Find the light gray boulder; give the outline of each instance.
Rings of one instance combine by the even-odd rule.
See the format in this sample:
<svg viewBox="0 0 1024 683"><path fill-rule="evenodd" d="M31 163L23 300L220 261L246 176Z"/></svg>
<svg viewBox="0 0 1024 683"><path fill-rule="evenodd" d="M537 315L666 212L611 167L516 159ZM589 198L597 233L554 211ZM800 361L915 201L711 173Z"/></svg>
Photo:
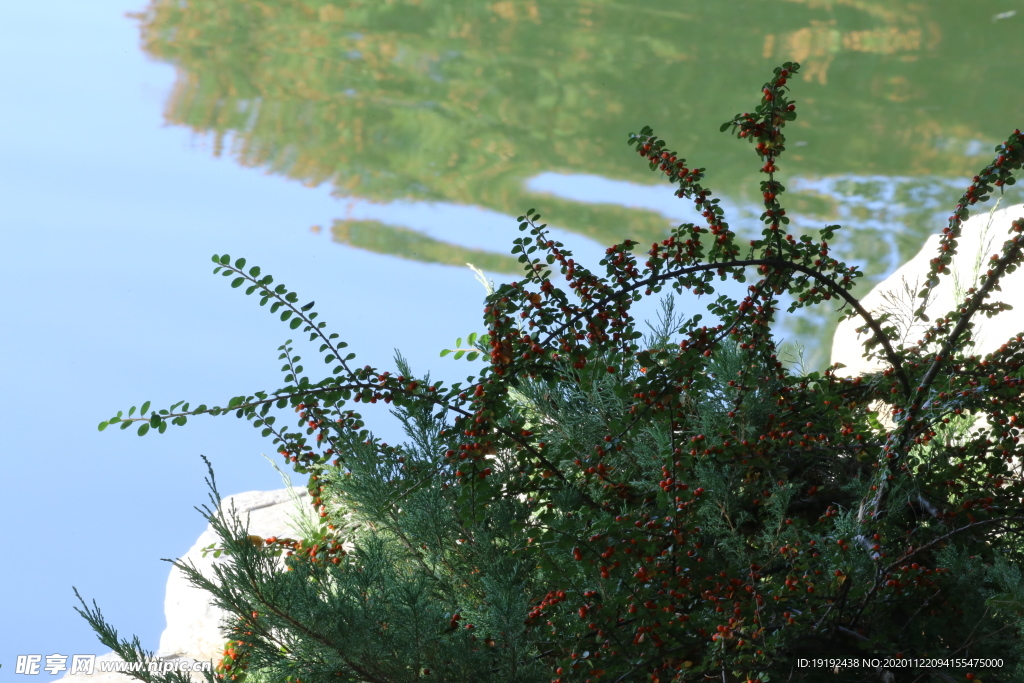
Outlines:
<svg viewBox="0 0 1024 683"><path fill-rule="evenodd" d="M1024 203L992 212L975 215L964 222L952 262L926 303L925 311L931 322L944 315L965 299L966 289L976 287L991 255L1000 253L1012 221L1024 217ZM860 302L875 317L884 312L893 312L890 324L895 324L900 333L895 344L915 345L932 323L914 320L914 312L921 302L916 295L923 288L931 260L939 253L940 234L931 235L918 254L869 292ZM1013 336L1024 331L1024 305L1017 298L1024 289L1024 266L1000 279L1001 290L990 295L988 302L1000 301L1013 305L1013 309L989 318L980 313L971 318L975 325L973 344L958 351L964 356L983 356L996 350ZM839 323L833 338L831 361L846 364L835 374L848 377L878 372L889 365L883 360L865 358L865 342L872 337L870 332L857 333L856 329L865 323L860 316ZM890 407L877 402L872 408L879 411L879 420L890 429L893 425ZM974 424L974 431L985 427L982 419Z"/></svg>
<svg viewBox="0 0 1024 683"><path fill-rule="evenodd" d="M207 593L191 585L183 573L176 567L171 567L164 603L167 626L161 636L156 656L167 661L210 661L215 665L221 658L225 643L219 626L228 614L212 604ZM300 527L303 523L316 525L318 521L305 487L294 487L271 491L256 491L237 494L222 499L222 510L226 511L233 505L243 524L248 516L249 534L265 538L271 536L300 538L303 534ZM203 575L212 578L214 564L227 561L226 557L216 558L210 553L203 557L203 549L220 542L214 531L209 525L181 560L185 564L192 562ZM92 674L67 675L59 680L71 683L124 683L137 680L121 673L99 673L99 660L114 661L119 659L113 652L97 658L97 671ZM196 681L204 680L201 673L193 672L191 677Z"/></svg>
<svg viewBox="0 0 1024 683"><path fill-rule="evenodd" d="M228 614L211 604L207 593L191 585L182 572L175 567L170 573L165 600L165 614L168 625L160 637L159 652L167 656L186 656L202 660L219 659L224 648L225 638L220 634L219 624ZM248 533L265 538L269 536L302 536L300 532L290 520L298 514L306 514L309 521L315 524L314 515L306 489L299 487L288 489L249 492L227 497L222 502L222 507L234 505L241 520L249 518ZM202 549L220 541L209 525L182 559L185 564L191 561L207 577L213 577L212 567L216 563L224 562L226 558L215 558L210 554L202 557Z"/></svg>

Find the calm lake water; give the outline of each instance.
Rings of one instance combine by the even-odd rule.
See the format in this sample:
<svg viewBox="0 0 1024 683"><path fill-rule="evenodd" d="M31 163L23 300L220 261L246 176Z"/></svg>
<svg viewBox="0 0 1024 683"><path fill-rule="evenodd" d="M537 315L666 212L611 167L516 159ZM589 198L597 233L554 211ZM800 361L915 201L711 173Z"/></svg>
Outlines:
<svg viewBox="0 0 1024 683"><path fill-rule="evenodd" d="M18 549L0 611L19 625L0 651L4 673L15 668L15 654L105 653L77 613L71 585L98 603L123 636L138 634L146 648L158 647L169 567L158 558L181 556L206 526L193 507L207 501L201 453L212 459L223 494L281 487L280 477L259 455L275 449L243 420L209 418L140 439L131 433L96 429L97 423L146 400L163 409L180 400L222 405L231 395L281 387L277 346L294 337L314 381L321 377L315 349L210 272L213 252L246 258L309 301L365 364L391 369L396 346L419 372L451 383L476 370L471 362L438 357L440 350L480 328L483 291L464 264L472 261L497 282L517 278L511 247L517 216L534 206L582 262L596 268L605 246L629 238L648 244L681 222L700 219L626 144L627 136L649 124L694 166L707 168L707 181L739 234L759 233L758 160L750 145L719 132L720 123L755 106L772 67L792 59L805 67L790 83L798 108L779 176L790 190L786 207L796 234L839 222L834 251L865 271L857 296L915 254L928 235L937 232L973 173L991 159L992 147L1024 122L1023 0L822 0L460 1L188 0L51 0L9 4L0 28L4 107L0 107L0 279L9 295L0 354L15 361L0 366L0 425L5 429L9 487L0 505ZM781 319L775 336L803 343L807 370L824 367L836 315L834 303ZM390 443L405 437L387 411L365 410L368 425ZM680 297L684 313L706 313L707 300ZM736 294L746 285L715 282L718 291ZM654 305L635 311L638 320L654 316Z"/></svg>
<svg viewBox="0 0 1024 683"><path fill-rule="evenodd" d="M793 232L812 231L832 222L844 225L834 245L841 260L860 265L866 276L855 293L860 295L916 253L928 234L938 231L968 178L991 158L992 148L1024 120L1024 89L1017 85L1024 52L1015 2L933 3L864 0L650 1L631 3L594 0L455 2L449 0L349 1L158 0L138 16L145 52L177 67L177 82L166 103L167 120L210 138L212 152L315 186L328 183L339 199L336 220L312 229L328 231L334 242L377 253L462 268L467 261L499 275L521 272L505 244L482 245L472 226L453 221L449 230L422 231L392 212L367 212L366 206L407 201L483 207L513 217L535 206L552 225L605 246L630 238L645 244L662 238L673 225L699 216L626 147L627 134L649 124L693 165L708 168L708 184L730 209L728 217L740 233L759 234L758 162L751 147L717 130L733 113L753 109L772 67L790 59L803 63L802 77L791 83L800 118L789 128L790 152L781 162ZM822 307L785 320L775 334L806 345L805 365L822 369L836 316Z"/></svg>

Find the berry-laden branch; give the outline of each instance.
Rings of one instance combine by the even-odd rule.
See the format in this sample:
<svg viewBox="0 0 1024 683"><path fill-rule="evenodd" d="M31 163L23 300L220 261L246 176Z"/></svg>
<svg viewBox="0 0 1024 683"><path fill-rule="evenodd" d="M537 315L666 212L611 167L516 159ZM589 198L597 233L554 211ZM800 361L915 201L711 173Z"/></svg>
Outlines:
<svg viewBox="0 0 1024 683"><path fill-rule="evenodd" d="M310 302L299 308L296 304L298 296L279 283L272 291L273 276L267 275L257 281L262 271L257 265L244 272L246 259L237 259L232 266L229 255L212 257L219 266L213 270L225 276L238 275L230 284L236 289L247 281L253 283L246 290L247 296L259 291L261 307L274 299L269 312L276 313L282 306L286 309L280 316L293 330L304 325L303 332L310 332L310 341L321 339L320 353L326 352L324 363L339 362L331 374L343 376L342 382L329 378L311 386L306 377L299 377L304 367L295 364L300 358L289 357L291 340L281 347L286 382L295 382L295 386L282 388L269 395L264 392L231 398L225 407L201 405L193 411L186 402L175 403L169 410L152 411L148 417L141 416L150 409L150 401L142 404L139 418L133 418L136 407L130 409L126 418L122 412L98 425L101 432L112 424L121 423L122 430L140 421L139 435L143 437L152 427L165 432L167 420L176 425L185 425L187 417L203 414L217 415L236 410L236 416L254 418L256 410L261 408L264 416L273 404L282 409L289 403L295 408L302 402L325 397L329 404L338 405L355 395L355 400L373 404L380 400L390 403L397 395L428 402L465 417L471 417L472 413L452 402L452 394L458 394L458 384L446 395L439 393L440 383L419 390L419 382L407 382L404 376L392 377L388 371L381 374L369 366L355 370L347 362L355 358L354 352L342 357L341 350L349 345L344 342L335 342L339 334L324 334L325 322L313 323L318 314L311 310L315 302ZM255 427L267 426L263 435L269 437L274 418L255 418ZM181 412L173 411L183 405ZM274 444L284 441L279 437ZM517 435L509 434L515 440Z"/></svg>
<svg viewBox="0 0 1024 683"><path fill-rule="evenodd" d="M925 334L924 344L943 331L946 325L956 323L943 340L916 388L914 399L904 412L898 428L891 435L884 449L885 459L876 478L876 489L869 504L861 507L860 520L877 519L885 514L885 505L889 489L889 475L906 455L910 439L928 429L927 423L917 418L927 403L916 398L928 395L943 369L950 365L958 342L971 325L971 320L978 311L991 307L984 302L997 289L1000 278L1018 268L1024 246L1024 218L1012 221L1009 238L1003 243L1001 255L991 255L986 273L982 274L980 288L969 290L967 300L939 320L937 326ZM926 301L956 253L956 240L960 235L961 225L968 215L967 207L988 198L993 186L1001 188L1015 183L1013 172L1024 166L1024 139L1019 129L1015 129L1006 142L996 147L997 157L977 175L961 198L940 238L939 255L931 260L925 287L917 295ZM1004 387L1013 390L1018 383L1007 375L1004 379ZM923 304L914 314L927 322ZM927 407L934 408L938 402L933 398ZM989 374L990 384L995 384L995 376ZM1003 309L989 310L990 315Z"/></svg>
<svg viewBox="0 0 1024 683"><path fill-rule="evenodd" d="M1024 522L1024 516L1004 516L975 521L952 530L938 537L919 547L910 550L897 560L891 563L879 571L879 576L872 585L853 619L852 623L856 624L864 610L874 596L886 581L893 585L892 573L894 569L905 567L909 569L917 570L921 567L915 562L913 566L907 562L914 557L926 552L932 548L946 542L951 538L962 533L978 527L1001 524L1008 522Z"/></svg>

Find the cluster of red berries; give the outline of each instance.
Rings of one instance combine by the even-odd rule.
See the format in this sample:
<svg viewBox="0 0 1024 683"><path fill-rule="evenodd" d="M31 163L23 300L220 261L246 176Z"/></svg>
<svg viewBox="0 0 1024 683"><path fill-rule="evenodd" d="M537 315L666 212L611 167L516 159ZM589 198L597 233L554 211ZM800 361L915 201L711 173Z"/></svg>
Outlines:
<svg viewBox="0 0 1024 683"><path fill-rule="evenodd" d="M217 665L214 676L219 681L234 681L238 683L243 683L246 678L246 672L249 667L248 662L253 645L241 637L227 642L223 651L221 660ZM251 628L246 619L240 617L238 621L239 629ZM253 611L251 617L254 623L258 617L258 612ZM244 630L244 636L253 636L253 630Z"/></svg>
<svg viewBox="0 0 1024 683"><path fill-rule="evenodd" d="M948 226L944 229L940 244L941 255L931 260L926 290L938 284L935 275L945 272L956 252L956 241L960 236L962 223L968 216L968 207L988 199L994 187L1002 188L1015 183L1013 172L1020 169L1024 163L1024 135L1016 128L1006 141L996 147L997 158L973 178L971 184L964 193L949 218ZM1004 244L1004 254L985 275L991 277L997 268L1001 271L1016 252L1020 233L1024 230L1024 226L1019 221L1014 223L1014 231L1019 234L1010 243Z"/></svg>
<svg viewBox="0 0 1024 683"><path fill-rule="evenodd" d="M327 562L338 565L346 554L342 540L332 533L326 533L322 539L314 540L283 538L274 536L263 538L250 534L249 539L252 544L258 546L264 546L271 550L272 554L279 556L283 554L286 558L286 567L290 572L297 562L309 561L315 564Z"/></svg>

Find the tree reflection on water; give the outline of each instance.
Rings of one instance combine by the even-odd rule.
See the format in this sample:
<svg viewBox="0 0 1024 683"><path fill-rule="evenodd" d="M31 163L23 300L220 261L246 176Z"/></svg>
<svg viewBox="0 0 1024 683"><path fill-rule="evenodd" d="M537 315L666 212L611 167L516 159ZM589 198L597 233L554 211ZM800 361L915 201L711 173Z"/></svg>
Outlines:
<svg viewBox="0 0 1024 683"><path fill-rule="evenodd" d="M179 77L165 109L168 121L213 138L215 154L227 151L242 165L262 168L311 185L330 183L337 194L381 203L405 199L479 206L514 217L534 205L558 227L607 245L631 237L642 244L661 239L674 223L662 208L612 201L581 201L550 191L540 196L530 181L544 174L582 174L646 186L657 180L625 145L627 134L649 123L696 166L709 168L707 184L736 209L729 217L737 231L759 232L758 165L748 147L717 133L719 123L757 102L756 81L785 59L804 63L804 80L793 84L800 115L789 137L794 142L781 176L791 189L789 212L796 232L841 222L836 257L861 266L866 275L854 293L859 296L916 253L973 171L988 161L992 146L1023 121L1024 90L1007 87L1024 55L1016 16L980 14L968 3L946 3L940 10L905 0L743 0L730 3L654 0L641 6L600 0L457 2L450 0L264 0L155 0L139 17L146 52L177 67ZM330 230L335 241L379 253L462 267L467 260L495 273L518 273L515 258L377 221L339 219ZM835 318L822 309L785 323L812 350L805 358L810 369L828 362L817 341L830 340Z"/></svg>

